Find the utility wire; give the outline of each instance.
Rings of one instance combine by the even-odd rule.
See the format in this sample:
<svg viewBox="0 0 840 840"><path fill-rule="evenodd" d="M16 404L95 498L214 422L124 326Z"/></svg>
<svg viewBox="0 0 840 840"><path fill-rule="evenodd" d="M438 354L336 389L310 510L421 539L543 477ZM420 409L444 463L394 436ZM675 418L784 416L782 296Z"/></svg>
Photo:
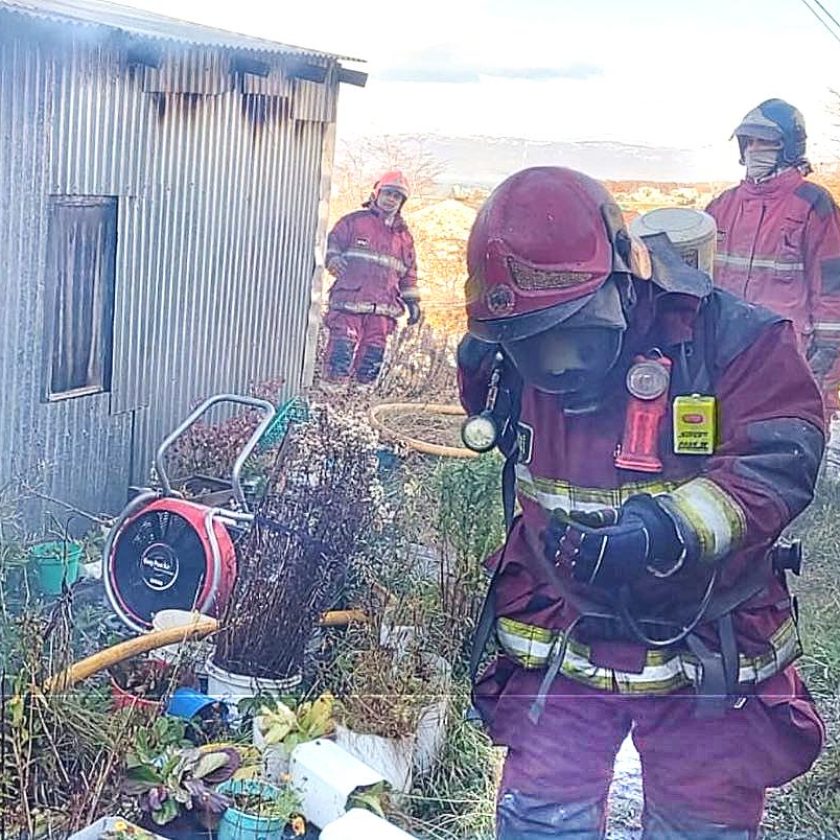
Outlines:
<svg viewBox="0 0 840 840"><path fill-rule="evenodd" d="M816 18L826 29L832 37L840 43L840 34L834 30L828 22L820 16L818 12L805 0L800 0L803 4ZM820 4L820 8L824 8L818 0L814 1ZM833 21L834 20L833 16L829 15Z"/></svg>
<svg viewBox="0 0 840 840"><path fill-rule="evenodd" d="M823 4L820 0L814 0L815 3L834 24L840 30L840 22L833 15Z"/></svg>

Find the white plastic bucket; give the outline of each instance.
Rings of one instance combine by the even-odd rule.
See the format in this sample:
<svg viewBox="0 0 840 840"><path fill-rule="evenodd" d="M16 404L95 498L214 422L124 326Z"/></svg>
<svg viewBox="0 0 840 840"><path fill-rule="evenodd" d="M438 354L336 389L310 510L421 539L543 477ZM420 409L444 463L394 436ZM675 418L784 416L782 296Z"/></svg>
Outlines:
<svg viewBox="0 0 840 840"><path fill-rule="evenodd" d="M300 674L283 680L270 680L228 672L213 663L211 656L206 663L206 670L208 678L207 695L215 699L220 700L234 706L243 699L252 698L260 694L274 694L279 695L289 692L298 686L303 678Z"/></svg>
<svg viewBox="0 0 840 840"><path fill-rule="evenodd" d="M197 611L191 611L175 609L166 609L156 613L153 618L153 630L162 630L181 627L188 628L195 624L203 618L202 614ZM182 648L186 641L174 643L152 651L152 657L171 663L177 661L180 657Z"/></svg>

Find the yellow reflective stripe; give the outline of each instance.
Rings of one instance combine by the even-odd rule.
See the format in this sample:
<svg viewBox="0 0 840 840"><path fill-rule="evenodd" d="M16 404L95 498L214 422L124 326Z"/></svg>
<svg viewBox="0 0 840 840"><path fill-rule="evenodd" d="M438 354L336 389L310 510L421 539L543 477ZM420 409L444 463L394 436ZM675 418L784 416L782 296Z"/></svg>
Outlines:
<svg viewBox="0 0 840 840"><path fill-rule="evenodd" d="M715 263L723 265L731 265L739 267L769 269L782 272L785 271L804 271L805 266L803 262L799 262L783 261L772 258L764 258L748 257L718 252L715 256Z"/></svg>
<svg viewBox="0 0 840 840"><path fill-rule="evenodd" d="M597 688L623 694L666 694L683 687L700 683L701 667L695 656L687 651L670 652L648 651L641 673L626 672L595 665L589 660L590 648L570 638L560 672L571 678ZM565 634L526 624L506 617L500 617L497 622L497 636L502 647L508 655L526 669L539 669L547 666L554 652L562 642ZM753 684L762 682L782 670L799 657L802 651L795 624L789 617L769 639L770 651L755 657L739 656L739 684Z"/></svg>
<svg viewBox="0 0 840 840"><path fill-rule="evenodd" d="M349 249L343 253L343 256L352 259L357 259L372 262L393 270L401 274L405 274L409 268L400 260L390 255L371 251L353 249Z"/></svg>
<svg viewBox="0 0 840 840"><path fill-rule="evenodd" d="M560 671L570 678L604 690L625 693L666 693L690 684L691 680L685 672L682 660L677 655L663 655L657 651L649 651L645 666L641 674L622 672L593 664L590 660L590 648L569 638ZM502 648L524 668L537 669L547 666L555 650L561 645L564 635L527 625L502 617L497 621L497 634Z"/></svg>
<svg viewBox="0 0 840 840"><path fill-rule="evenodd" d="M670 494L671 501L696 532L701 548L703 559L717 560L723 558L741 540L746 529L746 520L744 512L738 503L713 481L702 477L693 479L680 486Z"/></svg>
<svg viewBox="0 0 840 840"><path fill-rule="evenodd" d="M518 464L516 468L517 489L524 495L549 510L557 509L586 511L619 506L632 496L644 493L659 495L670 493L681 485L677 482L656 481L644 482L630 482L617 488L587 488L574 485L566 481L557 480L534 476L526 465Z"/></svg>

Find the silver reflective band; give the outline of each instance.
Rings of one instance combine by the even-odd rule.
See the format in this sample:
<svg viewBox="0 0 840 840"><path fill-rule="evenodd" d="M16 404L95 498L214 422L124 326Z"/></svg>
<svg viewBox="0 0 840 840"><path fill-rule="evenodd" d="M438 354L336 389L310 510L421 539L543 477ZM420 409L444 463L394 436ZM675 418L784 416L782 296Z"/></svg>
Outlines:
<svg viewBox="0 0 840 840"><path fill-rule="evenodd" d="M750 268L764 268L774 270L779 272L790 271L804 271L805 267L804 262L794 262L780 261L773 259L752 258L748 257L732 255L718 252L715 256L715 264L728 265Z"/></svg>

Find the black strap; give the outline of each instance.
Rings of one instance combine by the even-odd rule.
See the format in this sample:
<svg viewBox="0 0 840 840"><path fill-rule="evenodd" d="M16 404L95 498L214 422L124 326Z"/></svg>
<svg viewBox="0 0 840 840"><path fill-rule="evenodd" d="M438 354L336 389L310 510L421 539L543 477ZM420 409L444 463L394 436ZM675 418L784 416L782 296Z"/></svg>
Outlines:
<svg viewBox="0 0 840 840"><path fill-rule="evenodd" d="M506 530L504 547L491 577L473 637L469 667L471 682L475 682L482 658L495 628L496 610L496 587L508 544L515 522L515 467L519 457L518 438L518 423L521 406L521 388L506 386L510 407L509 413L504 422L500 447L505 455L505 461L502 471L502 498Z"/></svg>

